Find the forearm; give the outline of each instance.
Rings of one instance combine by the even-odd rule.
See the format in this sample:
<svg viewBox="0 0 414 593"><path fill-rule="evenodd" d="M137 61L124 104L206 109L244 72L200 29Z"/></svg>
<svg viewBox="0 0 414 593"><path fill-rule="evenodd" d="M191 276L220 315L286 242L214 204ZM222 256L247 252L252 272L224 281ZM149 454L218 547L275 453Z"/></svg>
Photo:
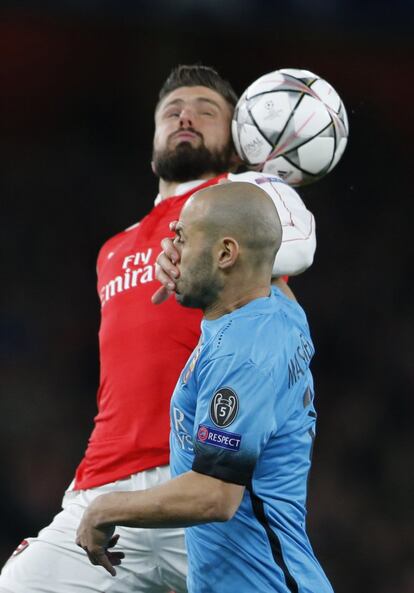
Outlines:
<svg viewBox="0 0 414 593"><path fill-rule="evenodd" d="M129 492L116 492L99 496L90 506L87 511L90 521L97 527L113 525L145 528L180 527L215 521L224 521L230 518L239 505L243 493L243 489L234 485L230 485L210 477L193 472L188 472L162 485L148 490ZM229 490L235 490L234 495L229 494Z"/></svg>

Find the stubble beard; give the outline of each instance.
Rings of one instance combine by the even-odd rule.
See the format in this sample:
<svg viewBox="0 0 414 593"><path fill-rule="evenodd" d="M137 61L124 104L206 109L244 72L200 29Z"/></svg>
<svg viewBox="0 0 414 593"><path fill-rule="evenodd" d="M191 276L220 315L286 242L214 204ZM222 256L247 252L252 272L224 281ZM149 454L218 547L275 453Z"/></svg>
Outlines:
<svg viewBox="0 0 414 593"><path fill-rule="evenodd" d="M233 149L231 141L223 148L215 150L211 150L207 148L202 140L200 145L195 147L189 142L182 142L173 148L167 148L153 151L153 160L154 170L157 176L168 182L184 182L198 179L207 173L213 173L218 175L229 171Z"/></svg>
<svg viewBox="0 0 414 593"><path fill-rule="evenodd" d="M198 308L204 311L217 301L224 285L218 277L213 275L212 268L213 259L210 250L205 250L197 259L181 278L181 283L178 281L178 291L176 294L176 299L183 307ZM188 281L184 280L188 277Z"/></svg>

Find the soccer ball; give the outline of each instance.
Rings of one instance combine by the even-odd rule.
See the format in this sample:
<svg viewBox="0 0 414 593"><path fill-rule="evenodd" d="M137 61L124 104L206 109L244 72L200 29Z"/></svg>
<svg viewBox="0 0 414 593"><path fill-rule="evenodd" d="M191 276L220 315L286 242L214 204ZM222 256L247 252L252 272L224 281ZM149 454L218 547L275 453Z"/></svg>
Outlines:
<svg viewBox="0 0 414 593"><path fill-rule="evenodd" d="M345 150L349 131L347 114L343 103L338 94L328 82L309 71L300 69L281 69L262 76L247 88L236 105L232 123L232 136L238 154L248 168L279 176L292 186L308 184L324 176L335 167Z"/></svg>

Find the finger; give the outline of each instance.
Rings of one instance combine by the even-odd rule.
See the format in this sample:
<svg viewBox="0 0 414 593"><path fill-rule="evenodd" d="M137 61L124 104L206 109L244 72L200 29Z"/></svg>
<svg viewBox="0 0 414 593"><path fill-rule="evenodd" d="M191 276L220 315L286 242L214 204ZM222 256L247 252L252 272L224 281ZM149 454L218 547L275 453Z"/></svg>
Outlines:
<svg viewBox="0 0 414 593"><path fill-rule="evenodd" d="M114 567L108 557L106 553L101 551L99 552L91 552L87 550L87 552L89 559L93 565L99 565L109 572L112 576L116 576L116 571Z"/></svg>
<svg viewBox="0 0 414 593"><path fill-rule="evenodd" d="M102 556L101 555L99 564L109 572L112 576L116 576L116 571L113 565L109 559L106 554Z"/></svg>
<svg viewBox="0 0 414 593"><path fill-rule="evenodd" d="M108 543L106 547L106 549L113 547L117 544L120 536L119 534L116 534L112 536Z"/></svg>
<svg viewBox="0 0 414 593"><path fill-rule="evenodd" d="M112 565L113 566L117 566L121 565L122 561L125 557L125 554L122 552L107 552L107 555L109 560Z"/></svg>
<svg viewBox="0 0 414 593"><path fill-rule="evenodd" d="M162 239L161 244L162 250L165 255L169 260L171 263L176 264L180 259L180 255L178 251L175 247L173 242L171 238L165 237L167 238Z"/></svg>
<svg viewBox="0 0 414 593"><path fill-rule="evenodd" d="M171 231L175 232L176 226L177 228L178 220L175 220L169 223L169 227Z"/></svg>
<svg viewBox="0 0 414 593"><path fill-rule="evenodd" d="M156 277L163 286L164 287L165 287L167 291L172 292L175 290L176 286L175 280L172 278L160 268L159 268L157 264L156 269Z"/></svg>
<svg viewBox="0 0 414 593"><path fill-rule="evenodd" d="M156 305L158 305L166 301L172 293L172 291L168 290L165 286L161 286L152 296L151 298L151 302Z"/></svg>
<svg viewBox="0 0 414 593"><path fill-rule="evenodd" d="M175 283L175 281L180 275L178 267L171 263L170 259L162 251L158 256L156 262L156 275L157 279L161 281L165 285L169 281Z"/></svg>

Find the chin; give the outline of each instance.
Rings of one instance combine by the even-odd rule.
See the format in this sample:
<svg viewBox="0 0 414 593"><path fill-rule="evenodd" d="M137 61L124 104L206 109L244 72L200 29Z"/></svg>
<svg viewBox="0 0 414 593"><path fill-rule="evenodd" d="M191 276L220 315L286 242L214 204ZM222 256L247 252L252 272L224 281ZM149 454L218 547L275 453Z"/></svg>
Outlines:
<svg viewBox="0 0 414 593"><path fill-rule="evenodd" d="M191 308L203 308L203 303L200 302L200 299L195 299L190 295L179 293L175 293L175 296L176 300L181 306Z"/></svg>
<svg viewBox="0 0 414 593"><path fill-rule="evenodd" d="M176 292L175 295L176 301L181 305L185 307L192 306L188 303L190 303L191 299L188 298L188 296L182 293Z"/></svg>
<svg viewBox="0 0 414 593"><path fill-rule="evenodd" d="M191 299L188 298L185 294L179 293L175 293L175 297L177 302L182 306L187 307L191 307Z"/></svg>

